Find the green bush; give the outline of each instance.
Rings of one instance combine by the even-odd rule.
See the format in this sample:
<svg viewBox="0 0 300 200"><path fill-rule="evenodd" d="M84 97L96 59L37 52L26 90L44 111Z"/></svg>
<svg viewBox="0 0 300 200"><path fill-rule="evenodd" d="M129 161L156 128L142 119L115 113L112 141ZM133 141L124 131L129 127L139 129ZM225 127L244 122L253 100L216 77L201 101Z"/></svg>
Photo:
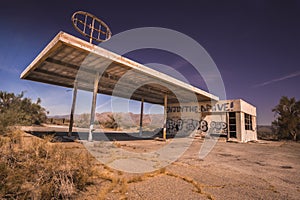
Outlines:
<svg viewBox="0 0 300 200"><path fill-rule="evenodd" d="M10 93L2 91L0 91L0 133L5 133L8 127L16 125L25 125L40 124L46 121L46 110L40 105L42 101L38 98L37 102L34 103L30 98L25 98L23 93L16 95L14 93Z"/></svg>
<svg viewBox="0 0 300 200"><path fill-rule="evenodd" d="M285 96L284 96L280 98L279 104L271 111L275 112L276 118L276 120L272 122L272 124L273 128L277 131L279 139L292 139L296 141L297 140L297 136L300 135L300 101L298 101L293 97L294 98L289 98Z"/></svg>

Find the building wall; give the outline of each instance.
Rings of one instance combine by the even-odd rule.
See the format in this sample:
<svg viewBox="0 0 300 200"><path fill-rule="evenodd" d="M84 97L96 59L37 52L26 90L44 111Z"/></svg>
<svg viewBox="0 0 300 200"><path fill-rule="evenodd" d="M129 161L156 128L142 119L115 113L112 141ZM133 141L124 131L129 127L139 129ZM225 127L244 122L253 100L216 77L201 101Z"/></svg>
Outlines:
<svg viewBox="0 0 300 200"><path fill-rule="evenodd" d="M245 113L243 112L240 113L241 117L241 124L240 122L241 126L240 133L241 137L240 141L245 142L256 140L257 140L257 136L256 123L256 116L252 116L252 129L250 130L246 130L245 127Z"/></svg>
<svg viewBox="0 0 300 200"><path fill-rule="evenodd" d="M235 139L242 142L247 142L253 140L257 140L256 125L256 109L255 107L240 99L235 100L222 100L215 102L198 102L190 103L172 104L168 104L167 109L167 133L172 135L175 134L180 134L184 135L192 133L194 131L201 132L207 134L220 134L227 135L229 139ZM229 138L229 131L234 129L234 125L230 122L229 117L229 113L235 113L236 121L236 138ZM251 115L252 122L252 126L251 130L246 130L245 123L245 113Z"/></svg>

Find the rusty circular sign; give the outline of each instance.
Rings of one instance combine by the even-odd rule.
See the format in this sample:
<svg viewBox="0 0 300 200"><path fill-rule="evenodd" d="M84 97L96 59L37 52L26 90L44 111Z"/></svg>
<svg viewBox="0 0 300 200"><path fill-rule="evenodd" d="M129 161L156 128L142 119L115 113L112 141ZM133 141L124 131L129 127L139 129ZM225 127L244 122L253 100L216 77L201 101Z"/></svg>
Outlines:
<svg viewBox="0 0 300 200"><path fill-rule="evenodd" d="M101 20L95 16L87 12L81 11L76 11L72 16L72 22L75 29L83 35L89 38L91 43L94 41L101 42L106 41L110 39L112 34L109 28L106 23L105 23Z"/></svg>

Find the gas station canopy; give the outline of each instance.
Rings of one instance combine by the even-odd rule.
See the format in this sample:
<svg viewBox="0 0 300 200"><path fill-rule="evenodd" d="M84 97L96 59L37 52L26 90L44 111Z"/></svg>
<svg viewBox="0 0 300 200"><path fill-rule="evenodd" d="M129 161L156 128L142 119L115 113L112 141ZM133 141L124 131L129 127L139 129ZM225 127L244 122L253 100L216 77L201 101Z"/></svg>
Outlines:
<svg viewBox="0 0 300 200"><path fill-rule="evenodd" d="M96 74L100 73L98 85L98 93L133 99L140 101L142 99L146 102L157 104L164 105L164 95L168 95L168 103L176 103L180 99L187 102L194 101L196 96L196 101L208 101L213 100L217 101L219 98L211 94L172 77L157 71L117 54L63 32L59 32L56 36L21 74L21 78L34 81L55 85L66 87L73 88L75 81L78 85L78 89L93 91Z"/></svg>

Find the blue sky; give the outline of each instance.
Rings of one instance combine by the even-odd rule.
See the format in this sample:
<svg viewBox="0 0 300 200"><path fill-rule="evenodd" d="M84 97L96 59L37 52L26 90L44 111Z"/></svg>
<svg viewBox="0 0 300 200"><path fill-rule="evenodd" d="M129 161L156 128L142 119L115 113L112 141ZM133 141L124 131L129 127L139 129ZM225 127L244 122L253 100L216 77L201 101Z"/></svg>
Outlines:
<svg viewBox="0 0 300 200"><path fill-rule="evenodd" d="M114 34L134 28L151 26L168 28L179 31L189 36L202 45L214 60L223 78L228 99L242 98L257 107L258 124L270 124L274 117L271 111L283 95L300 99L299 87L300 83L300 0L280 1L276 0L238 1L190 1L179 2L169 1L104 1L91 2L83 1L55 0L46 2L38 1L20 1L12 0L1 3L0 11L0 90L18 93L26 91L25 95L35 100L40 96L43 105L49 110L51 115L69 113L72 99L72 91L65 88L19 79L20 74L56 34L61 30L82 38L72 26L70 18L75 11L82 10L89 12L97 16L108 24ZM128 54L129 57L142 63L161 63L173 67L185 76L193 85L205 89L201 78L193 77L193 72L189 64L165 52L146 50ZM90 109L89 105L91 94L84 92L80 92L78 103L83 101L77 109L77 113L85 112ZM107 107L101 105L110 103L110 97L99 95L98 110L105 111ZM162 112L161 108L151 105L146 105L146 112ZM130 102L129 111L139 112L139 104Z"/></svg>

